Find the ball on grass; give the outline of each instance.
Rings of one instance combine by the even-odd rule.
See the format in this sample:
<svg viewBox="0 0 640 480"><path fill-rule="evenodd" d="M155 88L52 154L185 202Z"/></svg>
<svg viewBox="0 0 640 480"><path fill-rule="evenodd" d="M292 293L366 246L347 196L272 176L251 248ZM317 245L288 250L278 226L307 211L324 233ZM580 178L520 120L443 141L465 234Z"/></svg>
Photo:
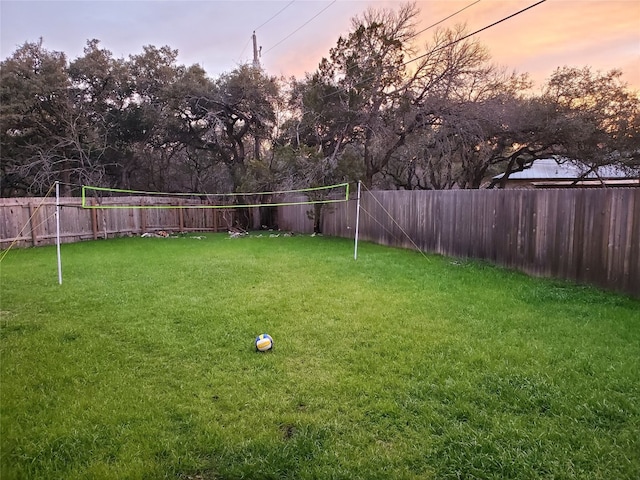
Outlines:
<svg viewBox="0 0 640 480"><path fill-rule="evenodd" d="M255 341L256 350L263 352L273 349L273 340L271 336L265 333L258 336Z"/></svg>

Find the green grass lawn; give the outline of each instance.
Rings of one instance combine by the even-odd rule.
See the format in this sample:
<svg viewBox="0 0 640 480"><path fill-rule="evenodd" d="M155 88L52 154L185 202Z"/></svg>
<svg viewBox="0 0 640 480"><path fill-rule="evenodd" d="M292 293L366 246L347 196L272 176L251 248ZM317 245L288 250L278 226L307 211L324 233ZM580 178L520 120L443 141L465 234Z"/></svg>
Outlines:
<svg viewBox="0 0 640 480"><path fill-rule="evenodd" d="M55 247L10 251L1 264L0 374L0 478L7 479L438 479L473 478L640 479L640 301L562 282L536 279L485 264L360 243L358 260L354 262L352 241L310 236L229 238L212 234L199 239L186 237L159 239L130 238L62 245L64 285L57 285ZM252 340L264 331L274 336L274 351L255 353Z"/></svg>

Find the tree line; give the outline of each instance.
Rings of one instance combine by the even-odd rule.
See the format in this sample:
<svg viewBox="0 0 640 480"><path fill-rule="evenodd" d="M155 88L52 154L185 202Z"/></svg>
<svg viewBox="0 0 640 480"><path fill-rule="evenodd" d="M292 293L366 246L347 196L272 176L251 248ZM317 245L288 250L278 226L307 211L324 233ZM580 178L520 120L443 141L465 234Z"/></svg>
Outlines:
<svg viewBox="0 0 640 480"><path fill-rule="evenodd" d="M409 2L396 9L371 9L352 19L351 31L340 37L315 70L301 78L275 78L257 66L242 65L213 79L198 65L184 66L177 63L178 52L170 47L145 46L139 54L117 59L96 40L88 40L82 56L69 62L64 53L45 49L42 41L25 43L0 64L0 196L43 195L56 180L62 182L64 194L76 194L71 185L85 184L146 191L216 193L270 191L361 180L370 188L405 189L483 188L497 172L509 174L529 167L536 159L556 155L568 161L581 161L593 170L602 165L616 165L636 172L640 164L640 137L639 96L622 81L620 71L595 72L590 68L559 67L536 93L527 74L518 74L492 64L488 49L466 35L464 26L437 30L426 45L416 46L418 6Z"/></svg>

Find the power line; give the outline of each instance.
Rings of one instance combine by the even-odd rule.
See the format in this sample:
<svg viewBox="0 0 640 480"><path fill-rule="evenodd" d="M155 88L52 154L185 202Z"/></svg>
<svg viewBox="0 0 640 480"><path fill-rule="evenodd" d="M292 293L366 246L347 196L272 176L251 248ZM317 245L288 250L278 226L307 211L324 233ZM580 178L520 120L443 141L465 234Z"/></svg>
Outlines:
<svg viewBox="0 0 640 480"><path fill-rule="evenodd" d="M290 2L277 12L259 26L254 29L254 32L263 27L280 14L287 8L297 0L291 0ZM252 35L247 41L242 50L238 58L240 60L250 42L251 42L252 39Z"/></svg>
<svg viewBox="0 0 640 480"><path fill-rule="evenodd" d="M274 45L268 50L264 52L265 54L269 52L281 44L292 36L312 21L325 11L334 4L338 0L333 0L332 2L317 13L306 22L299 27L281 40Z"/></svg>
<svg viewBox="0 0 640 480"><path fill-rule="evenodd" d="M289 3L276 13L263 23L259 26L254 29L254 31L256 31L267 24L281 13L292 4L296 1L295 0L291 0Z"/></svg>
<svg viewBox="0 0 640 480"><path fill-rule="evenodd" d="M333 0L331 3L317 13L310 19L288 35L264 52L265 54L274 49L292 36L316 18L335 3L338 0ZM441 20L417 32L408 38L413 38L431 28L438 25L480 2L482 0L476 0L476 1L455 12ZM257 30L266 24L278 15L285 9L292 4L296 0L293 0L284 7L282 9L261 25L254 30ZM246 43L248 44L250 40ZM246 47L246 44L243 51Z"/></svg>
<svg viewBox="0 0 640 480"><path fill-rule="evenodd" d="M467 9L480 2L482 0L476 0L476 1L453 13L441 20L415 33L408 37L409 40L440 24L462 12ZM352 68L356 68L355 66Z"/></svg>
<svg viewBox="0 0 640 480"><path fill-rule="evenodd" d="M451 42L405 62L403 66L425 57L431 54L456 44L470 37L495 26L518 15L543 3L547 0L541 0L536 3L529 6L504 18L484 27L466 35Z"/></svg>
<svg viewBox="0 0 640 480"><path fill-rule="evenodd" d="M476 1L457 11L443 19L417 32L409 38L412 38L420 34L433 27L438 25L460 13L476 4L482 0L476 0ZM335 0L326 7L320 11L313 17L293 32L274 45L268 50L263 53L267 53L282 43L313 20L327 9L337 1ZM274 18L286 8L292 4L296 0L292 0L291 2L284 7L277 13L259 27L254 30L257 30L264 25Z"/></svg>
<svg viewBox="0 0 640 480"><path fill-rule="evenodd" d="M424 54L409 60L403 63L402 66L405 66L427 56L456 44L470 37L495 26L543 3L547 0L541 0L536 3L531 5L497 21L473 32L439 47ZM322 97L325 98L347 91L349 89L345 87L345 88L336 90ZM363 79L362 81L373 80L376 76L371 76ZM393 92L394 93L402 89L401 87Z"/></svg>
<svg viewBox="0 0 640 480"><path fill-rule="evenodd" d="M476 4L480 2L482 0L476 0L476 1L459 10L443 19L417 32L409 38L413 38L420 34L425 32L425 31L438 25L451 18Z"/></svg>
<svg viewBox="0 0 640 480"><path fill-rule="evenodd" d="M241 62L240 61L247 47L252 40L252 36L250 36L247 40L247 41L242 50L238 58L237 62Z"/></svg>

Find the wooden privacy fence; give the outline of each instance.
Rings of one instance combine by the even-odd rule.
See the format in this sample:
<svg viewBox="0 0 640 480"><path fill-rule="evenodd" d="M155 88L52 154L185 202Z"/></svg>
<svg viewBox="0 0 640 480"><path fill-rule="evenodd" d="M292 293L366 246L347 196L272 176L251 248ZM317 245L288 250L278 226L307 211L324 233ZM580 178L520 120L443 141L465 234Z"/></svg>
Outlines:
<svg viewBox="0 0 640 480"><path fill-rule="evenodd" d="M449 256L478 258L534 275L566 279L595 285L640 297L640 188L607 188L603 189L392 191L368 191L362 193L359 233L360 239L392 246L420 249ZM237 211L214 209L82 209L80 198L61 198L61 241L68 242L160 231L224 231L236 223ZM6 248L14 242L19 246L35 246L55 243L55 198L0 198L0 248ZM354 238L356 217L356 200L326 205L322 224L323 234ZM277 216L280 229L306 233L313 232L313 222L309 216L311 205L278 207ZM181 200L155 197L133 197L129 199L118 198L112 201L131 201L138 205L159 205L163 202L177 205Z"/></svg>
<svg viewBox="0 0 640 480"><path fill-rule="evenodd" d="M224 231L233 225L237 215L230 209L206 208L140 208L88 209L82 207L80 198L64 197L60 199L61 208L60 221L61 242L68 243L84 240L149 233L161 231L185 232ZM6 248L13 243L17 246L37 246L55 243L56 235L56 198L44 198L0 198L0 248ZM104 200L102 204L131 204L139 207L180 205L181 199L150 197L120 197ZM202 205L207 206L206 202L202 200Z"/></svg>
<svg viewBox="0 0 640 480"><path fill-rule="evenodd" d="M520 270L532 275L559 278L590 284L640 297L640 188L625 188L521 190L382 191L368 191L362 193L359 232L360 239L397 247L415 248L448 256L484 259L496 264ZM323 216L323 234L354 238L357 202L353 201L334 205ZM313 227L302 207L285 207L279 213L280 228L309 232Z"/></svg>

